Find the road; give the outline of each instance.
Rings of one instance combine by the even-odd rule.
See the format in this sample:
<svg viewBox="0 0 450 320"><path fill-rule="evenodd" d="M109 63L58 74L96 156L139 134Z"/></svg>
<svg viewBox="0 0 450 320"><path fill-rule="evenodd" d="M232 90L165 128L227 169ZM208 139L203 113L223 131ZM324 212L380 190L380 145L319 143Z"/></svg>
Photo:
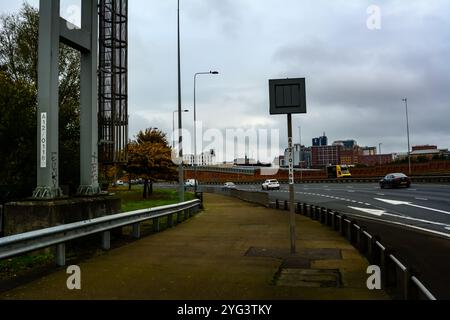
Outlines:
<svg viewBox="0 0 450 320"><path fill-rule="evenodd" d="M414 227L419 230L430 231L450 237L450 185L420 184L415 185L408 189L382 189L376 184L359 184L318 184L296 185L295 189L296 195L296 200L311 204L318 205L357 217L365 217ZM283 185L280 191L269 191L271 200L289 200L288 186ZM261 191L261 187L257 185L239 186L240 190Z"/></svg>

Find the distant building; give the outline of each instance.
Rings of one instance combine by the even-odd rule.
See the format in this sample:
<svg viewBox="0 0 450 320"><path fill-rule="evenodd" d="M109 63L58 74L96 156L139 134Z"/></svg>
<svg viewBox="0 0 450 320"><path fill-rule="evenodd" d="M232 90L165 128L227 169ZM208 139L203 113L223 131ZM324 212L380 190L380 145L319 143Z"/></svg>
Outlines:
<svg viewBox="0 0 450 320"><path fill-rule="evenodd" d="M377 153L377 148L375 147L361 147L361 151L363 156L372 156L377 155L378 151Z"/></svg>
<svg viewBox="0 0 450 320"><path fill-rule="evenodd" d="M293 161L294 167L301 168L311 168L312 157L311 154L311 149L306 147L299 144L295 144L294 146L293 155ZM284 162L282 166L283 167L287 167L288 165L287 161L289 154L288 155L289 151L287 148L283 157Z"/></svg>
<svg viewBox="0 0 450 320"><path fill-rule="evenodd" d="M337 165L341 164L341 152L342 146L313 146L311 149L311 164L313 168L317 168L324 167L328 165Z"/></svg>
<svg viewBox="0 0 450 320"><path fill-rule="evenodd" d="M345 149L355 149L353 148L358 147L357 142L354 140L339 140L341 141L336 141L332 144L338 146L342 146L344 150Z"/></svg>
<svg viewBox="0 0 450 320"><path fill-rule="evenodd" d="M429 160L431 160L437 157L448 157L449 151L448 149L438 149L438 147L433 145L423 145L421 146L414 146L412 147L411 158L413 159L426 158Z"/></svg>
<svg viewBox="0 0 450 320"><path fill-rule="evenodd" d="M212 148L209 152L205 152L195 157L195 155L188 154L183 156L183 161L186 165L190 166L194 166L196 164L199 166L210 166L215 165L215 152Z"/></svg>
<svg viewBox="0 0 450 320"><path fill-rule="evenodd" d="M316 138L315 137L312 141L312 145L316 147L325 146L329 145L328 144L328 138L324 132L324 135L320 137Z"/></svg>
<svg viewBox="0 0 450 320"><path fill-rule="evenodd" d="M251 159L246 156L245 158L238 158L234 160L234 165L237 166L254 166L258 164L258 163L255 159Z"/></svg>

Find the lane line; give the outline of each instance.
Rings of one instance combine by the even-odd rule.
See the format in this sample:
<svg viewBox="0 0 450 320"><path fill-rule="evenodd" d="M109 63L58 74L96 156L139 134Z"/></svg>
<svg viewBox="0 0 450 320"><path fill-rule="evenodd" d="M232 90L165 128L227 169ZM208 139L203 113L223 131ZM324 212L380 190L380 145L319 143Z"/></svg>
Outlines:
<svg viewBox="0 0 450 320"><path fill-rule="evenodd" d="M407 216L400 215L389 213L384 210L376 210L364 208L350 207L349 208L351 209L371 214L378 216L386 216L403 219L418 222L434 225L438 226L442 226L446 228L450 228L450 225L445 223L440 223L438 222L415 218Z"/></svg>
<svg viewBox="0 0 450 320"><path fill-rule="evenodd" d="M450 212L449 212L442 210L436 209L418 205L413 204L413 203L402 201L392 200L375 198L375 200L376 200L387 203L393 205L405 205L414 207L427 210L436 212L448 215L450 215Z"/></svg>

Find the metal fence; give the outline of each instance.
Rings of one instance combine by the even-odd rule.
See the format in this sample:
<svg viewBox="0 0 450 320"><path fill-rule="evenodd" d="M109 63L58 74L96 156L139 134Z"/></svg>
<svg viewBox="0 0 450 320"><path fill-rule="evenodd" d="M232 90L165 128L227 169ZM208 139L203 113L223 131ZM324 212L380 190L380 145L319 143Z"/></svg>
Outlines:
<svg viewBox="0 0 450 320"><path fill-rule="evenodd" d="M201 207L201 201L198 199L184 203L128 212L54 227L11 236L0 238L0 260L51 247L55 247L55 257L57 266L64 266L66 263L66 255L65 244L69 241L86 237L95 234L101 234L101 246L103 250L110 250L111 232L114 229L132 225L132 237L139 238L141 233L140 231L141 223L152 219L154 231L159 233L160 229L160 222L162 218L167 218L167 225L171 227L193 216Z"/></svg>
<svg viewBox="0 0 450 320"><path fill-rule="evenodd" d="M379 266L382 272L382 284L384 288L393 293L394 297L405 300L410 299L437 300L436 298L417 277L412 270L399 260L392 252L392 251L382 244L378 238L372 235L366 230L358 225L355 221L350 219L345 215L323 207L298 202L296 205L296 212L319 222L337 231L343 236L363 254L365 255L371 264ZM276 209L289 210L289 205L288 201L276 201L269 204Z"/></svg>

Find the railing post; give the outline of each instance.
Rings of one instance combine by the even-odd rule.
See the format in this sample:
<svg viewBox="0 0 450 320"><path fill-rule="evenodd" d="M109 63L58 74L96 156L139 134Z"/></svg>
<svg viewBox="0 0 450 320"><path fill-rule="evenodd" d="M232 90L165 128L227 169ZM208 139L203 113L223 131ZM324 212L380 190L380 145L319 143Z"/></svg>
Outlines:
<svg viewBox="0 0 450 320"><path fill-rule="evenodd" d="M289 210L288 206L288 202L286 199L284 202L284 210L287 211Z"/></svg>
<svg viewBox="0 0 450 320"><path fill-rule="evenodd" d="M173 214L171 214L167 216L167 223L168 227L173 227Z"/></svg>
<svg viewBox="0 0 450 320"><path fill-rule="evenodd" d="M132 237L136 239L139 239L141 235L141 230L140 223L136 223L132 225Z"/></svg>
<svg viewBox="0 0 450 320"><path fill-rule="evenodd" d="M180 224L182 221L181 215L181 211L178 211L177 214L177 224Z"/></svg>
<svg viewBox="0 0 450 320"><path fill-rule="evenodd" d="M409 270L410 269L407 269L403 271L403 285L402 283L403 299L405 300L409 300L410 294L410 282L411 274Z"/></svg>
<svg viewBox="0 0 450 320"><path fill-rule="evenodd" d="M160 221L159 217L153 218L153 222L152 220L153 226L153 231L156 232L160 232Z"/></svg>
<svg viewBox="0 0 450 320"><path fill-rule="evenodd" d="M56 245L55 250L55 262L58 267L62 267L66 265L66 258L65 243L61 243L61 244Z"/></svg>
<svg viewBox="0 0 450 320"><path fill-rule="evenodd" d="M331 228L334 230L336 230L336 213L333 211L330 212L331 220Z"/></svg>
<svg viewBox="0 0 450 320"><path fill-rule="evenodd" d="M106 250L105 251L110 249L110 242L111 238L110 235L111 235L110 231L104 231L106 232L102 232L101 237L102 235L101 246L102 250Z"/></svg>
<svg viewBox="0 0 450 320"><path fill-rule="evenodd" d="M277 199L275 203L277 211L280 207L279 206L279 200Z"/></svg>
<svg viewBox="0 0 450 320"><path fill-rule="evenodd" d="M320 220L321 224L326 224L327 218L327 210L324 208L320 208Z"/></svg>

